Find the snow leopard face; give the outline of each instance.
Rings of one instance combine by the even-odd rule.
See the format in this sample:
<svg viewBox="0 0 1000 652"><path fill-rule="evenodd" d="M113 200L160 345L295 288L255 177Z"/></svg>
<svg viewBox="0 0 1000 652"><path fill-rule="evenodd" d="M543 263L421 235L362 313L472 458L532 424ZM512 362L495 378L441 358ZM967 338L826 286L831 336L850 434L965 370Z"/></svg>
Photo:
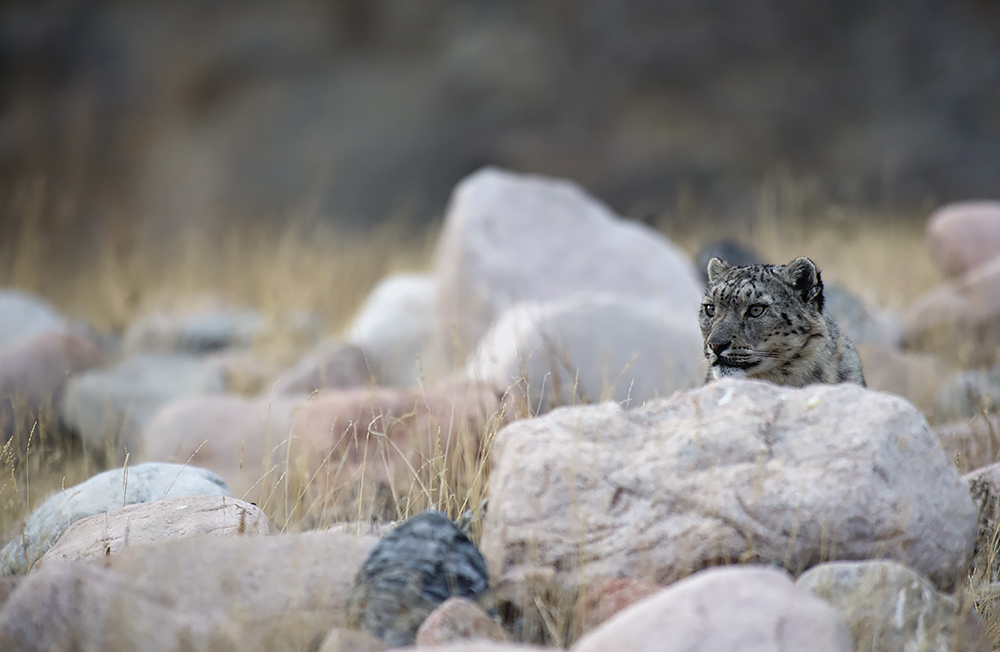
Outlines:
<svg viewBox="0 0 1000 652"><path fill-rule="evenodd" d="M710 366L709 380L728 376L763 379L780 384L800 386L814 382L841 382L848 379L864 384L858 361L856 378L841 362L841 354L849 349L847 367L853 367L857 355L850 343L824 311L823 285L820 273L813 261L803 257L784 265L762 265L730 266L716 257L707 266L709 280L700 311L699 320L704 339L704 353Z"/></svg>

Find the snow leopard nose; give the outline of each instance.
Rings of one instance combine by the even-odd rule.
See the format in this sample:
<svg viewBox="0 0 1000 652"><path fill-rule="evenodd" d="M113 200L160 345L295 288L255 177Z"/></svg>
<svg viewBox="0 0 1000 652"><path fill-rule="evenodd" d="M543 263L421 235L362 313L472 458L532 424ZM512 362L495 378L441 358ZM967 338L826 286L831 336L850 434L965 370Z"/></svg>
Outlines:
<svg viewBox="0 0 1000 652"><path fill-rule="evenodd" d="M727 341L715 341L709 340L708 345L714 354L718 355L720 354L730 347L731 342Z"/></svg>

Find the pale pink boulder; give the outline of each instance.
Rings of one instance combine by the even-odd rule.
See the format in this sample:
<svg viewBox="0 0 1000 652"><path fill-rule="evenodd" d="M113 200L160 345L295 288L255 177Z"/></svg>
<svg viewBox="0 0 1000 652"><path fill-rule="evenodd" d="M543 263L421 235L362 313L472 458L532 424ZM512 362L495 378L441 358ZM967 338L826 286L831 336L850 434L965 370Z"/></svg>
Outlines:
<svg viewBox="0 0 1000 652"><path fill-rule="evenodd" d="M949 278L957 278L990 260L1000 254L1000 201L967 201L948 204L934 212L927 224L927 242L932 258L944 275Z"/></svg>
<svg viewBox="0 0 1000 652"><path fill-rule="evenodd" d="M785 572L770 569L739 567L723 567L697 573L635 604L583 637L571 648L573 652L709 652L736 650L743 652L848 652L852 649L846 626L837 612L823 601L796 587Z"/></svg>
<svg viewBox="0 0 1000 652"><path fill-rule="evenodd" d="M453 192L435 254L434 273L437 279L438 345L449 361L460 366L498 315L507 308L522 301L550 301L581 292L604 292L659 301L665 308L695 320L703 288L691 261L676 245L647 225L618 218L609 208L569 180L510 172L495 168L483 168L462 180Z"/></svg>
<svg viewBox="0 0 1000 652"><path fill-rule="evenodd" d="M541 417L513 422L500 431L494 443L489 507L484 520L481 548L500 598L527 610L538 591L578 591L603 578L630 577L666 584L721 561L755 561L781 564L798 573L825 559L892 558L908 564L945 588L962 580L976 540L976 513L968 489L922 415L903 399L850 384L820 384L797 389L755 381L725 379L626 411L613 403L557 409Z"/></svg>

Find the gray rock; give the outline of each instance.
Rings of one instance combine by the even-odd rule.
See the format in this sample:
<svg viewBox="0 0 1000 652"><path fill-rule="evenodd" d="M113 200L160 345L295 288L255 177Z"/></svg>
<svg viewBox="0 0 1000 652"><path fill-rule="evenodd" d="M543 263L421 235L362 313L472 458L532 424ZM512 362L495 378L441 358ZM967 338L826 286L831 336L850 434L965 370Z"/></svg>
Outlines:
<svg viewBox="0 0 1000 652"><path fill-rule="evenodd" d="M203 535L211 536L265 535L270 533L268 520L260 508L255 505L224 495L191 495L130 505L78 520L71 525L33 566L34 571L56 561L79 561L96 562L105 560L129 546L163 540Z"/></svg>
<svg viewBox="0 0 1000 652"><path fill-rule="evenodd" d="M66 319L48 303L40 298L22 291L10 289L0 289L0 347L23 337L37 335L43 332L53 330L66 330L69 325Z"/></svg>
<svg viewBox="0 0 1000 652"><path fill-rule="evenodd" d="M488 510L483 524L482 549L499 583L494 586L502 600L519 600L526 586L533 591L578 591L582 576L589 584L607 577L632 577L667 584L721 560L778 563L797 573L828 559L890 558L906 563L947 589L964 577L976 538L976 512L968 491L922 415L905 400L852 385L815 385L797 389L760 382L725 379L626 411L613 403L557 409L540 418L515 421L499 432L493 444Z"/></svg>
<svg viewBox="0 0 1000 652"><path fill-rule="evenodd" d="M847 652L851 650L849 636L843 620L829 605L794 586L787 574L772 569L723 567L700 572L672 585L622 612L582 638L572 648L572 652L713 652L727 650L746 652Z"/></svg>
<svg viewBox="0 0 1000 652"><path fill-rule="evenodd" d="M1000 366L993 365L984 369L968 370L958 372L948 376L942 382L934 405L934 413L937 418L943 420L952 420L970 418L982 413L990 413L1000 401Z"/></svg>
<svg viewBox="0 0 1000 652"><path fill-rule="evenodd" d="M482 556L476 548L442 512L428 510L412 518L393 530L374 546L358 571L348 604L348 625L374 635L392 647L413 644L419 627L433 610L452 596L463 597L479 602L489 601L489 574Z"/></svg>
<svg viewBox="0 0 1000 652"><path fill-rule="evenodd" d="M570 181L485 168L462 180L453 192L435 254L435 275L438 281L438 341L449 362L462 364L495 319L506 309L521 301L551 301L582 292L610 293L659 301L670 311L696 319L703 287L691 262L681 250L656 231L641 223L619 219L611 210Z"/></svg>
<svg viewBox="0 0 1000 652"><path fill-rule="evenodd" d="M56 541L69 526L81 519L129 505L161 500L167 497L202 495L230 495L228 487L215 473L200 468L178 464L149 463L130 467L109 470L54 495L33 511L21 530L0 551L0 573L7 575L25 573Z"/></svg>
<svg viewBox="0 0 1000 652"><path fill-rule="evenodd" d="M712 258L718 258L733 266L739 266L764 263L765 262L756 251L733 240L727 239L721 239L710 243L702 247L695 259L703 284L707 284L708 280L707 269L708 264Z"/></svg>
<svg viewBox="0 0 1000 652"><path fill-rule="evenodd" d="M439 350L435 348L437 283L431 275L407 273L390 276L382 280L370 293L351 324L345 331L348 340L363 349L380 385L407 387L415 385L422 381L434 379L443 371L443 362L438 359Z"/></svg>
<svg viewBox="0 0 1000 652"><path fill-rule="evenodd" d="M186 396L225 392L224 376L219 368L203 360L185 356L146 354L129 358L113 369L92 371L70 378L61 405L61 411L68 425L80 433L85 446L93 450L109 453L120 462L124 460L126 448L134 449L142 427L159 407L172 400Z"/></svg>
<svg viewBox="0 0 1000 652"><path fill-rule="evenodd" d="M955 598L939 593L927 579L903 565L889 561L827 562L811 569L796 580L796 586L830 603L843 617L851 632L854 652L907 652L922 650L988 652L992 650L971 603L962 604Z"/></svg>
<svg viewBox="0 0 1000 652"><path fill-rule="evenodd" d="M613 400L628 406L637 406L650 399L667 396L673 392L702 384L705 376L702 336L692 315L675 315L656 302L609 295L584 294L546 303L519 304L505 311L482 340L466 369L468 376L504 391L509 388L526 401L532 413L542 413L554 406Z"/></svg>

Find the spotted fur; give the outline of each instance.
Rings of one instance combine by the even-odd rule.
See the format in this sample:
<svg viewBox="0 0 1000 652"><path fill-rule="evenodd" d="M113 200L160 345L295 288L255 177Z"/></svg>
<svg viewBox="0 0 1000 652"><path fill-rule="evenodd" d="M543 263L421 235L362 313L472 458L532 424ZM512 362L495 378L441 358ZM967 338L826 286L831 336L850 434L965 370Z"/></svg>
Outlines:
<svg viewBox="0 0 1000 652"><path fill-rule="evenodd" d="M706 265L709 279L699 316L700 325L704 338L704 352L710 366L707 381L724 377L741 377L764 380L783 385L802 386L814 383L852 382L865 386L860 358L851 342L824 309L823 285L819 271L811 259L800 257L785 265L761 265L731 266L715 257Z"/></svg>

